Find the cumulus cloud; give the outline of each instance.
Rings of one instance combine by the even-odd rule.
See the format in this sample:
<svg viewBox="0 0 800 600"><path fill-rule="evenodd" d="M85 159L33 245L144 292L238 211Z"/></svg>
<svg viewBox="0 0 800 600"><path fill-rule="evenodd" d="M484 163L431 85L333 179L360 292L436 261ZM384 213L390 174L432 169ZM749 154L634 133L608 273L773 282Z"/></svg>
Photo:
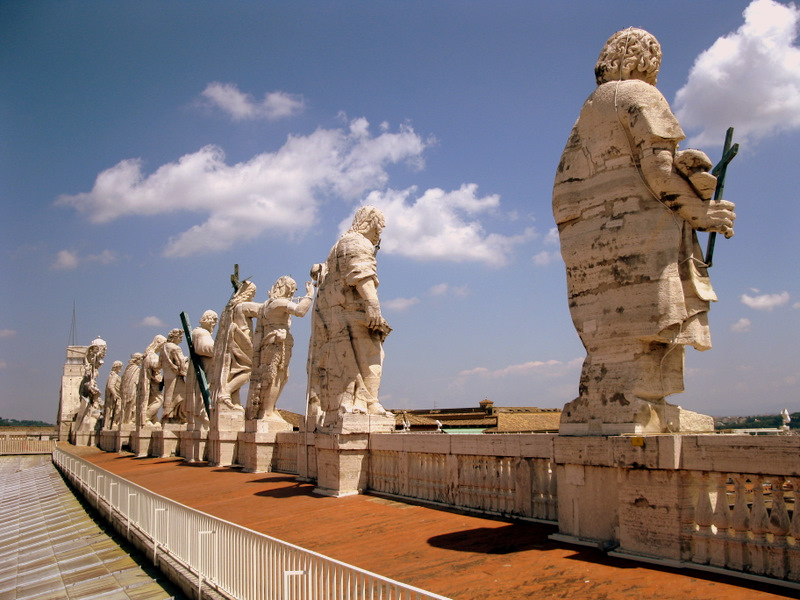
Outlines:
<svg viewBox="0 0 800 600"><path fill-rule="evenodd" d="M510 365L500 369L495 370L491 370L485 367L478 367L460 372L458 377L478 376L492 378L502 378L510 376L526 375L532 373L542 373L556 376L561 375L566 371L582 364L583 359L574 359L567 362L551 359L546 361L530 361L522 364Z"/></svg>
<svg viewBox="0 0 800 600"><path fill-rule="evenodd" d="M742 318L731 325L731 330L738 333L747 332L751 331L751 321L746 318Z"/></svg>
<svg viewBox="0 0 800 600"><path fill-rule="evenodd" d="M429 294L433 296L442 296L446 295L463 297L469 295L469 290L468 286L460 286L456 287L444 282L433 286L429 290Z"/></svg>
<svg viewBox="0 0 800 600"><path fill-rule="evenodd" d="M0 339L5 339L10 338L16 336L17 332L16 330L8 329L0 329Z"/></svg>
<svg viewBox="0 0 800 600"><path fill-rule="evenodd" d="M387 309L400 312L406 310L412 306L419 304L420 300L416 296L411 298L398 298L380 302L381 306Z"/></svg>
<svg viewBox="0 0 800 600"><path fill-rule="evenodd" d="M772 0L754 0L744 11L744 24L735 31L719 39L697 57L685 85L677 92L675 100L676 114L685 130L701 130L687 141L690 146L722 145L724 133L729 126L735 126L737 139L757 139L781 132L800 128L800 50L795 43L800 23L800 10L793 4L781 4Z"/></svg>
<svg viewBox="0 0 800 600"><path fill-rule="evenodd" d="M770 311L775 308L786 304L789 302L790 296L788 292L785 291L777 294L763 294L752 296L744 293L740 298L742 303L753 309Z"/></svg>
<svg viewBox="0 0 800 600"><path fill-rule="evenodd" d="M544 239L544 243L547 245L559 245L560 241L558 231L559 230L555 227L549 229Z"/></svg>
<svg viewBox="0 0 800 600"><path fill-rule="evenodd" d="M506 264L514 247L535 237L535 231L531 228L518 235L510 236L486 232L478 219L479 215L490 213L500 206L499 196L493 195L478 197L476 184L463 184L459 190L447 191L436 188L426 190L421 196L415 197L418 188L412 187L402 190L372 191L367 198L367 203L375 205L382 209L389 224L384 232L381 246L386 252L419 260L442 260L456 262L481 262L491 266L501 266Z"/></svg>
<svg viewBox="0 0 800 600"><path fill-rule="evenodd" d="M266 119L272 121L300 114L305 108L305 102L302 97L278 91L266 93L263 100L256 101L252 95L241 92L235 84L214 82L208 84L201 95L206 103L223 111L235 121Z"/></svg>
<svg viewBox="0 0 800 600"><path fill-rule="evenodd" d="M556 252L545 251L541 251L532 257L533 263L537 266L544 266L548 265L557 260L561 258L560 253Z"/></svg>
<svg viewBox="0 0 800 600"><path fill-rule="evenodd" d="M199 213L206 216L206 220L171 238L164 252L165 256L180 257L227 249L236 242L251 240L267 232L294 237L303 235L315 221L319 204L332 195L352 202L371 189L383 187L388 180L387 165L408 161L418 166L427 143L408 126L401 126L396 133L382 128L380 135L372 136L366 119L354 119L346 129L319 129L307 136L291 136L278 151L260 154L245 162L229 166L221 149L214 146L207 146L174 162L163 165L150 175L144 175L142 160L126 159L99 174L91 192L60 196L56 204L73 207L86 214L93 223L104 223L129 215L151 216L181 211Z"/></svg>
<svg viewBox="0 0 800 600"><path fill-rule="evenodd" d="M79 258L77 253L69 250L62 250L58 252L55 262L52 264L52 268L63 270L71 270L77 268L79 264Z"/></svg>
<svg viewBox="0 0 800 600"><path fill-rule="evenodd" d="M166 324L159 318L155 316L147 316L140 321L140 326L147 327L166 327Z"/></svg>

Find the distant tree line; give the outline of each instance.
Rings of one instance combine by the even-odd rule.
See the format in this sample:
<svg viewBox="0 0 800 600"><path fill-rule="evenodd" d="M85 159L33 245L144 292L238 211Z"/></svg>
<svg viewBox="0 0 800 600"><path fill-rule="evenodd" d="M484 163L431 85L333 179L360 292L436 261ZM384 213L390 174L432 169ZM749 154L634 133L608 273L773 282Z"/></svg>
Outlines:
<svg viewBox="0 0 800 600"><path fill-rule="evenodd" d="M7 419L0 417L0 427L54 427L54 425L43 421L33 420L25 420Z"/></svg>
<svg viewBox="0 0 800 600"><path fill-rule="evenodd" d="M781 415L756 415L758 416L735 417L719 417L715 418L715 427L717 430L738 429L780 428L783 424ZM800 429L800 412L789 413L791 420L789 424L790 429Z"/></svg>

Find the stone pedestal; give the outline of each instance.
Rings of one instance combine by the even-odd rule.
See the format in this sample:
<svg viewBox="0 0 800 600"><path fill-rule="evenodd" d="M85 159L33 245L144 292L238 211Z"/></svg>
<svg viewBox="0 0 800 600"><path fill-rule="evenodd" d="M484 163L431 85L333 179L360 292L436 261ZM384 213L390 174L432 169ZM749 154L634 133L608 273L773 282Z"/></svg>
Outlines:
<svg viewBox="0 0 800 600"><path fill-rule="evenodd" d="M316 451L317 485L315 492L322 495L337 497L357 494L368 488L369 460L369 433L388 433L395 430L395 417L354 414L345 414L333 425L317 431L314 437Z"/></svg>
<svg viewBox="0 0 800 600"><path fill-rule="evenodd" d="M629 406L629 420L614 418L621 416L611 413L609 418L586 416L582 418L580 409L571 408L573 414L571 419L567 420L566 413L562 414L562 421L559 428L559 434L563 436L614 436L630 434L639 435L662 433L708 433L714 431L714 419L710 416L683 409L682 407L665 402L655 403L640 401L639 407ZM574 405L579 401L574 401L564 408Z"/></svg>
<svg viewBox="0 0 800 600"><path fill-rule="evenodd" d="M293 431L291 424L284 422L261 420L248 420L245 424L245 431L239 437L239 455L244 472L271 472L276 463L276 437L279 432Z"/></svg>
<svg viewBox="0 0 800 600"><path fill-rule="evenodd" d="M297 450L297 461L298 475L297 480L303 482L315 482L317 477L315 442L315 434L312 427L312 431L306 431L306 419L301 419L300 423Z"/></svg>
<svg viewBox="0 0 800 600"><path fill-rule="evenodd" d="M131 447L130 439L132 434L135 429L134 425L126 425L122 424L116 432L114 451L118 453L126 450L130 451Z"/></svg>
<svg viewBox="0 0 800 600"><path fill-rule="evenodd" d="M116 446L117 430L105 429L99 430L99 442L98 444L101 449L107 452L111 452L116 451Z"/></svg>
<svg viewBox="0 0 800 600"><path fill-rule="evenodd" d="M153 432L151 438L151 442L149 452L150 456L163 458L177 455L180 433L184 431L187 427L185 423L162 423L162 428Z"/></svg>
<svg viewBox="0 0 800 600"><path fill-rule="evenodd" d="M241 463L237 446L240 433L244 432L244 410L231 409L224 406L219 406L212 410L211 427L208 436L207 446L209 466L228 466Z"/></svg>
<svg viewBox="0 0 800 600"><path fill-rule="evenodd" d="M208 460L207 447L207 443L209 432L208 426L202 428L183 431L179 434L180 439L179 454L188 462L199 462Z"/></svg>
<svg viewBox="0 0 800 600"><path fill-rule="evenodd" d="M152 433L161 429L160 425L148 425L150 424L137 428L131 432L130 437L131 452L135 454L138 457L147 457L150 451L151 439Z"/></svg>

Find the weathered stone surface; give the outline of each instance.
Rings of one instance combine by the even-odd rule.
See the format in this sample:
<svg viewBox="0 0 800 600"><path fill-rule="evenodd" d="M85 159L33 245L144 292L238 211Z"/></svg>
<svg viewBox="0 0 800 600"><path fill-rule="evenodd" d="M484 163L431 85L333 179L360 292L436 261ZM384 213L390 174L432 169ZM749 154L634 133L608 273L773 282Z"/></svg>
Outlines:
<svg viewBox="0 0 800 600"><path fill-rule="evenodd" d="M553 187L553 212L559 230L562 256L566 264L569 304L572 319L587 352L582 371L578 397L563 408L561 434L566 435L609 435L703 430L713 426L713 421L689 415L666 403L665 396L683 391L684 346L690 345L701 351L711 348L707 317L709 302L716 300L696 237L696 229L733 235L733 203L710 200L710 160L700 151L679 152L678 146L684 135L666 100L655 87L662 54L655 38L643 30L630 28L613 35L605 46L596 66L598 88L585 103L563 152Z"/></svg>

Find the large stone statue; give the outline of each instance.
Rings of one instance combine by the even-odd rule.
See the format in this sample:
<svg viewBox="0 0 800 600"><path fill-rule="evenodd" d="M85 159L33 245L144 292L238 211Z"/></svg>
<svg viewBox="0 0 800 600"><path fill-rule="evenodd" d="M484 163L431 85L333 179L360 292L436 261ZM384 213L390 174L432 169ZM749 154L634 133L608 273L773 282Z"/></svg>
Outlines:
<svg viewBox="0 0 800 600"><path fill-rule="evenodd" d="M192 340L195 354L200 357L202 367L206 375L207 381L210 385L213 374L214 344L213 332L219 319L217 313L212 310L206 310L200 318L199 326L192 330ZM208 419L194 368L189 367L186 382L186 400L187 410L191 414L190 418L193 423L208 426Z"/></svg>
<svg viewBox="0 0 800 600"><path fill-rule="evenodd" d="M349 413L364 413L372 415L389 415L378 401L383 359L383 341L391 330L382 316L377 291L378 286L376 253L385 220L380 210L371 206L363 206L356 212L351 228L334 245L325 264L315 267L311 274L317 278L319 293L314 308L309 356L309 419L316 419L318 424L333 425L343 415Z"/></svg>
<svg viewBox="0 0 800 600"><path fill-rule="evenodd" d="M598 87L586 101L570 135L557 170L553 192L553 208L565 263L571 317L587 352L582 371L578 397L563 408L561 433L583 434L691 430L705 430L713 421L664 402L667 395L683 391L684 346L689 345L704 351L711 347L707 315L710 301L716 300L696 237L696 231L720 232L727 237L733 236L734 204L710 199L715 183L709 158L699 150L678 151L678 144L685 136L667 102L655 86L662 55L658 41L646 31L632 28L618 32L607 41L595 68Z"/></svg>
<svg viewBox="0 0 800 600"><path fill-rule="evenodd" d="M269 292L269 298L259 309L257 323L253 339L253 364L248 395L247 418L252 419L275 421L285 421L275 408L278 399L289 377L289 367L293 346L293 337L290 332L291 316L303 317L308 312L313 300L314 287L312 282L306 282L306 295L296 303L291 301L297 289L296 282L291 277L285 276L277 280Z"/></svg>
<svg viewBox="0 0 800 600"><path fill-rule="evenodd" d="M135 425L135 410L137 403L137 395L139 383L141 367L143 357L143 353L132 353L129 362L122 374L120 391L121 397L122 413L120 419L123 426L131 426Z"/></svg>
<svg viewBox="0 0 800 600"><path fill-rule="evenodd" d="M260 304L252 301L258 288L251 281L245 280L234 293L222 313L214 346L214 375L212 379L212 402L216 406L244 412L239 396L240 388L249 381L252 365L252 351L253 319L257 316Z"/></svg>
<svg viewBox="0 0 800 600"><path fill-rule="evenodd" d="M102 425L101 418L103 414L103 401L101 392L97 382L99 370L103 363L107 349L107 345L105 341L98 337L88 347L83 362L83 376L79 385L79 393L81 400L81 407L76 417L76 425L74 431L86 434L94 431Z"/></svg>
<svg viewBox="0 0 800 600"><path fill-rule="evenodd" d="M185 391L185 380L188 369L188 359L183 353L179 345L183 337L183 331L177 327L169 332L166 343L162 347L159 353L159 358L163 379L163 400L162 423L186 423L186 417L184 405Z"/></svg>
<svg viewBox="0 0 800 600"><path fill-rule="evenodd" d="M121 379L120 375L123 365L122 361L114 361L107 379L104 397L105 410L104 425L104 429L112 429L118 427L121 417Z"/></svg>
<svg viewBox="0 0 800 600"><path fill-rule="evenodd" d="M163 379L159 355L160 350L167 340L163 335L156 335L145 351L140 372L140 379L138 391L137 414L136 428L146 426L161 427L158 418L158 412L163 403L163 395L162 391Z"/></svg>

